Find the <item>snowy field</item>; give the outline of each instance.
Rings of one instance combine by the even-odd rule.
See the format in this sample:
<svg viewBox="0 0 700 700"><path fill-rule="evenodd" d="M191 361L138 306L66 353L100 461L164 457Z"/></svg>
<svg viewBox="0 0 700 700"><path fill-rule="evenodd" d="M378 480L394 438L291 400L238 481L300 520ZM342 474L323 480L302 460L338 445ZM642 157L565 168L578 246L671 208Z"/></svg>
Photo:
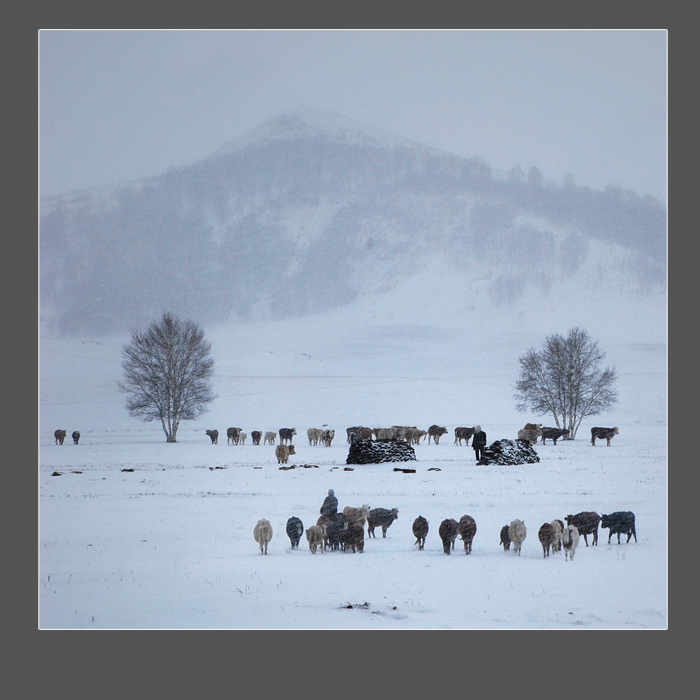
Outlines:
<svg viewBox="0 0 700 700"><path fill-rule="evenodd" d="M452 317L437 324L397 310L389 320L358 304L354 310L299 320L205 328L216 362L216 400L202 420L181 424L177 444L167 444L161 427L129 419L114 383L120 376L121 347L129 336L65 340L42 336L40 346L39 542L38 623L42 629L667 629L668 619L666 343L663 318L646 315L647 325L633 325L593 319L523 319L515 312L494 329L485 317ZM476 466L472 448L452 444L454 427L481 424L490 442L516 437L518 429L531 419L552 426L552 417L517 413L512 395L520 356L530 347L540 348L547 333L566 333L573 324L587 329L618 369L619 402L610 414L584 420L576 440L536 446L539 464L512 466ZM295 514L307 527L317 520L322 500L332 487L340 505L399 508L399 516L384 538L366 539L364 552L311 554L305 540L293 551L285 532L285 521ZM608 530L600 530L598 546L586 546L582 538L573 562L560 553L545 559L536 534L541 524L585 509L603 513L629 509L636 514L638 542L608 544ZM435 422L448 428L439 445L420 443L415 462L347 466L346 426L415 425L424 429ZM272 446L226 445L226 427L265 431L296 427L294 469L279 469ZM459 539L451 556L444 555L437 532L441 519L474 516L478 530L468 557ZM517 517L529 528L521 556L499 546L499 529ZM251 533L259 518L268 518L275 532L267 556L261 555ZM306 428L328 426L337 432L331 448L308 446ZM589 444L592 425L620 426L610 446ZM428 518L430 528L424 552L418 550L410 527L418 514ZM69 431L65 445L54 445L55 428ZM218 428L219 445L212 445L204 430ZM69 433L78 428L83 436L76 447ZM416 468L411 475L394 468Z"/></svg>

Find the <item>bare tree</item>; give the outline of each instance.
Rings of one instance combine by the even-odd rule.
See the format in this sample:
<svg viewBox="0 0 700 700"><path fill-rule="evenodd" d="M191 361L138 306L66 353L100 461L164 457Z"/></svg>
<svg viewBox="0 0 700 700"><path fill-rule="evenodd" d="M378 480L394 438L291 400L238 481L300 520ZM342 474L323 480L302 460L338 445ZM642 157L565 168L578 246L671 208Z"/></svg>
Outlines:
<svg viewBox="0 0 700 700"><path fill-rule="evenodd" d="M144 421L160 420L168 442L176 442L177 431L181 420L194 420L207 411L208 404L216 398L209 380L213 372L214 361L211 355L211 344L206 340L200 327L192 321L181 321L166 311L159 322L152 323L144 332L132 331L131 341L122 347L124 379L118 383L119 390L127 395L126 408L131 416Z"/></svg>
<svg viewBox="0 0 700 700"><path fill-rule="evenodd" d="M532 410L538 415L552 414L557 427L570 430L568 439L575 439L578 428L585 417L602 413L617 402L617 391L613 388L617 378L615 367L609 367L601 372L599 365L606 355L583 329L572 328L566 338L556 333L546 338L543 350L537 351L531 348L519 359L520 375L515 387L516 408L520 411Z"/></svg>

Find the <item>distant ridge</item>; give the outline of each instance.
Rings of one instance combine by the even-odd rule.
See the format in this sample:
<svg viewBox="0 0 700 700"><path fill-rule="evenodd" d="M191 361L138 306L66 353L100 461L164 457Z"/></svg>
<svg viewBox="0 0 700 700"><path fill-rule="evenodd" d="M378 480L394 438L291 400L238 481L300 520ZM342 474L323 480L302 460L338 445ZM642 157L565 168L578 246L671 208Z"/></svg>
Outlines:
<svg viewBox="0 0 700 700"><path fill-rule="evenodd" d="M326 138L335 142L350 145L374 146L380 148L393 148L398 147L417 148L438 153L442 152L379 128L372 127L328 109L303 105L295 109L279 113L259 126L228 142L209 157L214 158L236 152L248 146L261 144L267 142L302 139L313 139Z"/></svg>
<svg viewBox="0 0 700 700"><path fill-rule="evenodd" d="M465 301L498 310L537 300L571 304L618 302L622 296L640 300L666 294L666 211L657 200L614 187L599 192L583 187L551 185L535 168L527 176L499 179L480 158L460 158L365 125L328 110L302 107L276 116L226 144L204 160L135 182L71 193L42 204L40 228L41 319L44 327L58 333L110 333L140 326L167 309L205 323L300 317L340 308L360 298L375 297L378 308L384 295L415 279L426 283L425 270L450 270L458 276ZM437 287L444 273L434 272Z"/></svg>

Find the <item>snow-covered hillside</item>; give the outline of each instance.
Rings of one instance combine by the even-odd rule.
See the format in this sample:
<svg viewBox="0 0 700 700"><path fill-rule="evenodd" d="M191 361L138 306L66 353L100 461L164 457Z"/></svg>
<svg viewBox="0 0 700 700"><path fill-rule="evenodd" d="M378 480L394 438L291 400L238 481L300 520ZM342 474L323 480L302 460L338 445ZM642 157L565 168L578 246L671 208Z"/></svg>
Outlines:
<svg viewBox="0 0 700 700"><path fill-rule="evenodd" d="M385 294L398 287L422 287L425 268L434 269L458 276L471 303L495 310L524 303L580 309L596 307L605 316L612 305L657 296L666 290L666 213L660 203L614 187L601 192L550 184L543 178L496 177L487 163L448 155L327 112L300 109L275 118L200 162L133 183L75 193L42 204L40 240L41 317L47 332L78 335L119 333L149 321L167 308L211 326L224 322L300 318L348 306L366 295Z"/></svg>

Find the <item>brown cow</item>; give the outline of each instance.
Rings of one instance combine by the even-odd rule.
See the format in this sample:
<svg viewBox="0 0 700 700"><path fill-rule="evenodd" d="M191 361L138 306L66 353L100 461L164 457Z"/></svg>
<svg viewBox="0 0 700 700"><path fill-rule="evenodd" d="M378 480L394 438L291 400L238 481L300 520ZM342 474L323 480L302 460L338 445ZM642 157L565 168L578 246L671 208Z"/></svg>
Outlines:
<svg viewBox="0 0 700 700"><path fill-rule="evenodd" d="M275 455L279 463L288 463L289 456L295 454L295 446L291 444L289 445L283 445L281 444L276 447L275 451Z"/></svg>

